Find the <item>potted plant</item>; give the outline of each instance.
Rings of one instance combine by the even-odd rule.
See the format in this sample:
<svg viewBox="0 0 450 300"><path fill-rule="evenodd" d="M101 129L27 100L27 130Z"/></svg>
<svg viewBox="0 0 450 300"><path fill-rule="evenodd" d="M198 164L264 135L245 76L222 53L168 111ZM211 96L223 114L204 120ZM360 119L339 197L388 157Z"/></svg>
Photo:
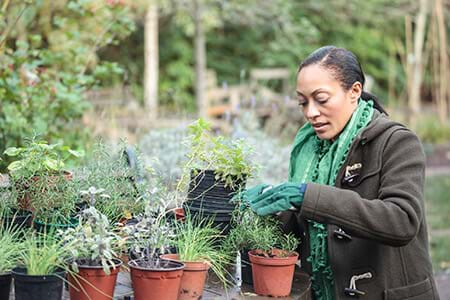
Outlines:
<svg viewBox="0 0 450 300"><path fill-rule="evenodd" d="M91 199L91 206L82 211L79 215L79 224L75 227L59 232L64 242L70 244L71 262L69 267L70 297L74 300L94 299L98 300L105 299L111 299L113 296L118 273L122 262L117 257L118 250L120 250L123 242L120 236L113 232L106 216L97 211L94 206L95 195L102 194L104 190L92 187L87 191L82 191L83 194L88 194Z"/></svg>
<svg viewBox="0 0 450 300"><path fill-rule="evenodd" d="M261 217L257 216L257 218L267 218L259 224L262 225L249 228L248 236L249 242L247 246L251 249L248 253L251 264L254 290L259 295L277 297L285 297L289 295L291 291L295 265L298 259L299 254L295 251L299 243L298 239L292 234L284 234L281 230L280 224L272 217Z"/></svg>
<svg viewBox="0 0 450 300"><path fill-rule="evenodd" d="M35 138L26 141L25 147L10 147L6 149L4 153L11 157L18 158L7 166L10 173L10 179L13 187L16 191L18 196L19 207L23 209L29 209L39 218L50 215L55 216L54 209L58 212L64 212L68 215L68 211L72 208L70 200L66 198L67 181L72 178L72 173L66 170L64 162L71 157L79 157L83 155L82 152L75 151L66 146L62 146L59 144L49 144L45 141L39 141Z"/></svg>
<svg viewBox="0 0 450 300"><path fill-rule="evenodd" d="M220 229L214 227L211 219L201 219L187 212L186 216L184 220L175 222L175 237L174 241L177 251L177 255L163 255L164 258L179 260L185 264L185 268L183 273L179 295L178 299L182 300L193 299L201 299L208 271L211 268L214 273L224 285L228 284L226 266L231 262L231 257L228 252L222 250L218 242L222 238Z"/></svg>
<svg viewBox="0 0 450 300"><path fill-rule="evenodd" d="M34 232L26 236L23 247L19 254L19 267L13 268L12 275L14 282L15 300L39 300L43 299L52 300L58 300L62 299L62 294L63 282L65 274L64 267L64 261L66 258L68 245L64 245L61 240L57 239L54 235L44 234Z"/></svg>
<svg viewBox="0 0 450 300"><path fill-rule="evenodd" d="M20 253L23 249L23 244L19 240L19 230L11 224L8 226L2 226L0 233L0 245L2 245L0 248L0 299L9 299L10 292L11 276L11 271L17 264Z"/></svg>
<svg viewBox="0 0 450 300"><path fill-rule="evenodd" d="M245 182L253 173L255 168L248 160L249 151L242 140L228 140L221 136L214 136L211 131L210 124L202 119L200 119L189 126L190 135L188 141L190 150L187 156L188 159L183 170L182 176L177 187L178 191L185 190L184 186L188 186L188 201L186 201L184 206L193 214L198 214L207 218L213 218L215 223L225 229L227 228L231 218L231 214L235 207L234 204L229 201L235 193L245 186Z"/></svg>
<svg viewBox="0 0 450 300"><path fill-rule="evenodd" d="M12 226L17 227L17 229L23 229L31 226L31 219L32 213L28 210L20 209L17 203L17 197L14 189L10 186L6 188L2 187L0 191L0 213L1 223L3 227L7 227Z"/></svg>
<svg viewBox="0 0 450 300"><path fill-rule="evenodd" d="M118 152L102 143L97 143L81 167L77 169L77 176L74 176L72 183L76 191L89 189L92 186L101 187L108 191L109 198L100 198L96 199L95 204L96 209L106 216L114 224L124 219L129 219L136 215L144 212L147 197L146 192L147 183L146 180L137 180L141 171L130 167L127 162L127 157L123 151ZM90 202L82 200L76 204L82 207L84 206L83 202ZM121 149L125 146L120 146Z"/></svg>
<svg viewBox="0 0 450 300"><path fill-rule="evenodd" d="M299 255L295 251L299 243L293 234L284 234L281 229L280 223L275 217L271 216L262 217L255 214L249 207L244 205L238 201L238 208L234 211L233 218L232 227L228 235L223 244L223 246L231 251L238 252L238 258L240 262L242 281L248 284L253 284L255 292L260 295L271 296L287 296L290 294L295 264Z"/></svg>
<svg viewBox="0 0 450 300"><path fill-rule="evenodd" d="M237 259L240 261L236 268L240 271L237 279L238 281L242 280L244 283L252 285L253 283L252 269L248 254L251 248L251 234L262 234L262 232L258 233L258 230L263 230L263 228L271 228L275 231L278 231L277 226L273 218L263 218L259 217L248 208L244 209L239 204L233 213L231 228L226 238L223 243L223 247L230 252L237 253Z"/></svg>
<svg viewBox="0 0 450 300"><path fill-rule="evenodd" d="M166 213L165 206L154 202L148 202L143 216L137 216L138 222L134 224L128 224L122 228L124 234L127 238L127 243L130 248L139 258L132 260L127 264L131 270L131 279L134 292L134 296L136 300L155 299L173 300L177 299L180 287L181 279L185 265L179 262L160 258L159 255L165 253L170 246L173 235L173 229L168 224L165 217Z"/></svg>

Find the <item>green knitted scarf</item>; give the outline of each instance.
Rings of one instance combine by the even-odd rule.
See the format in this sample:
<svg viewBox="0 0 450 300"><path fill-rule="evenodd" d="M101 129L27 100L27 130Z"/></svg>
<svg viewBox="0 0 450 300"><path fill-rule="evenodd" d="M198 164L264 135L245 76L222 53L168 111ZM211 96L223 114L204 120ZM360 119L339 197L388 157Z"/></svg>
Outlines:
<svg viewBox="0 0 450 300"><path fill-rule="evenodd" d="M372 101L367 102L360 99L357 107L348 123L337 139L332 142L328 140L319 140L310 123L305 124L299 131L294 141L294 145L291 154L289 170L289 182L295 182L306 183L311 182L334 186L337 174L341 168L345 160L351 145L354 139L358 134L370 121L374 110ZM328 261L327 244L327 234L326 225L318 223L313 221L309 221L310 248L311 254L306 260L312 264L312 286L317 300L330 300L334 299L334 295L333 286L334 284L332 271Z"/></svg>

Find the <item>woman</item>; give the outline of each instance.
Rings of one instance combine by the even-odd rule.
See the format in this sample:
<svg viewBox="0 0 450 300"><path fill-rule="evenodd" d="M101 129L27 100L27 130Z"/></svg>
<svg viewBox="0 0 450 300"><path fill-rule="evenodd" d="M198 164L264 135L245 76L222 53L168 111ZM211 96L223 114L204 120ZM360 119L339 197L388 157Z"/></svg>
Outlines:
<svg viewBox="0 0 450 300"><path fill-rule="evenodd" d="M295 139L290 161L289 182L273 187L261 185L244 192L244 197L257 214L264 215L279 213L286 230L296 233L302 240L300 252L302 268L312 275L312 285L315 299L347 299L355 297L366 299L438 299L429 255L423 196L425 156L417 136L402 125L388 119L386 113L373 96L363 91L364 77L360 64L354 54L347 50L329 45L313 52L299 67L297 81L297 92L300 106L308 122L299 131Z"/></svg>

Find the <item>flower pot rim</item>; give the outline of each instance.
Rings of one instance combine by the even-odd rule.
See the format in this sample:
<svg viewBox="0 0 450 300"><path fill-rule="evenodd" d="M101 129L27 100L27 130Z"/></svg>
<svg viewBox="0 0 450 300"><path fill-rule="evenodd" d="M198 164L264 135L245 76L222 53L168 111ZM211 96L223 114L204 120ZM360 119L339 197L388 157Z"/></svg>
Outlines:
<svg viewBox="0 0 450 300"><path fill-rule="evenodd" d="M62 277L67 272L62 268L57 268L54 272L50 274L36 275L32 275L26 274L27 267L19 266L17 267L16 267L11 270L11 273L14 277L14 275L25 276L32 278L47 277Z"/></svg>
<svg viewBox="0 0 450 300"><path fill-rule="evenodd" d="M281 257L277 256L271 257L267 257L255 254L253 253L256 251L262 251L259 249L252 249L248 251L249 256L254 256L262 258L271 259L277 259L284 260L299 256L299 253L295 251L291 251L289 256ZM285 251L287 250L275 249L277 248L271 250Z"/></svg>
<svg viewBox="0 0 450 300"><path fill-rule="evenodd" d="M164 254L160 256L163 259L176 261L185 264L185 271L198 271L207 270L211 267L211 263L210 262L206 260L192 261L180 260L178 255L177 253L173 253L171 254ZM167 256L172 256L172 255L177 257L171 258Z"/></svg>
<svg viewBox="0 0 450 300"><path fill-rule="evenodd" d="M54 226L62 228L67 228L71 227L76 226L80 223L79 222L78 218L74 217L69 217L68 219L72 222L73 220L73 223L67 223L63 224L59 223L45 223L39 219L34 219L33 222L38 225L45 226Z"/></svg>
<svg viewBox="0 0 450 300"><path fill-rule="evenodd" d="M176 271L182 270L185 268L185 264L179 261L177 261L169 259L161 259L159 260L167 261L176 265L178 265L177 267L165 268L153 268L136 265L136 262L143 260L144 259L137 259L129 261L127 265L131 268L132 268L145 271L161 272Z"/></svg>
<svg viewBox="0 0 450 300"><path fill-rule="evenodd" d="M90 265L82 264L80 265L76 265L81 269L103 269L103 266L101 265ZM115 262L114 266L110 266L109 265L110 269L120 268L120 267L123 263L121 259L116 258L111 259ZM76 263L78 260L79 259L75 259ZM80 260L83 260L81 257Z"/></svg>

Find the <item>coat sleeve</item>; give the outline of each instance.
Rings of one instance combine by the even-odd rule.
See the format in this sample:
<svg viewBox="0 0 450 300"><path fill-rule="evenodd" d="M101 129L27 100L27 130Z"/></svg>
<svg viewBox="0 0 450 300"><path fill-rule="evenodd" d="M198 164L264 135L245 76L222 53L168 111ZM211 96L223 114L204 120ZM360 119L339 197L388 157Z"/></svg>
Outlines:
<svg viewBox="0 0 450 300"><path fill-rule="evenodd" d="M310 183L306 191L302 208L300 213L302 217L321 223L334 224L343 228L348 233L357 237L370 239L385 244L393 246L402 246L407 244L417 235L424 214L423 197L423 191L425 167L425 157L421 144L416 135L404 128L393 133L382 151L382 165L380 170L379 179L378 199L366 199L354 191L325 185Z"/></svg>

